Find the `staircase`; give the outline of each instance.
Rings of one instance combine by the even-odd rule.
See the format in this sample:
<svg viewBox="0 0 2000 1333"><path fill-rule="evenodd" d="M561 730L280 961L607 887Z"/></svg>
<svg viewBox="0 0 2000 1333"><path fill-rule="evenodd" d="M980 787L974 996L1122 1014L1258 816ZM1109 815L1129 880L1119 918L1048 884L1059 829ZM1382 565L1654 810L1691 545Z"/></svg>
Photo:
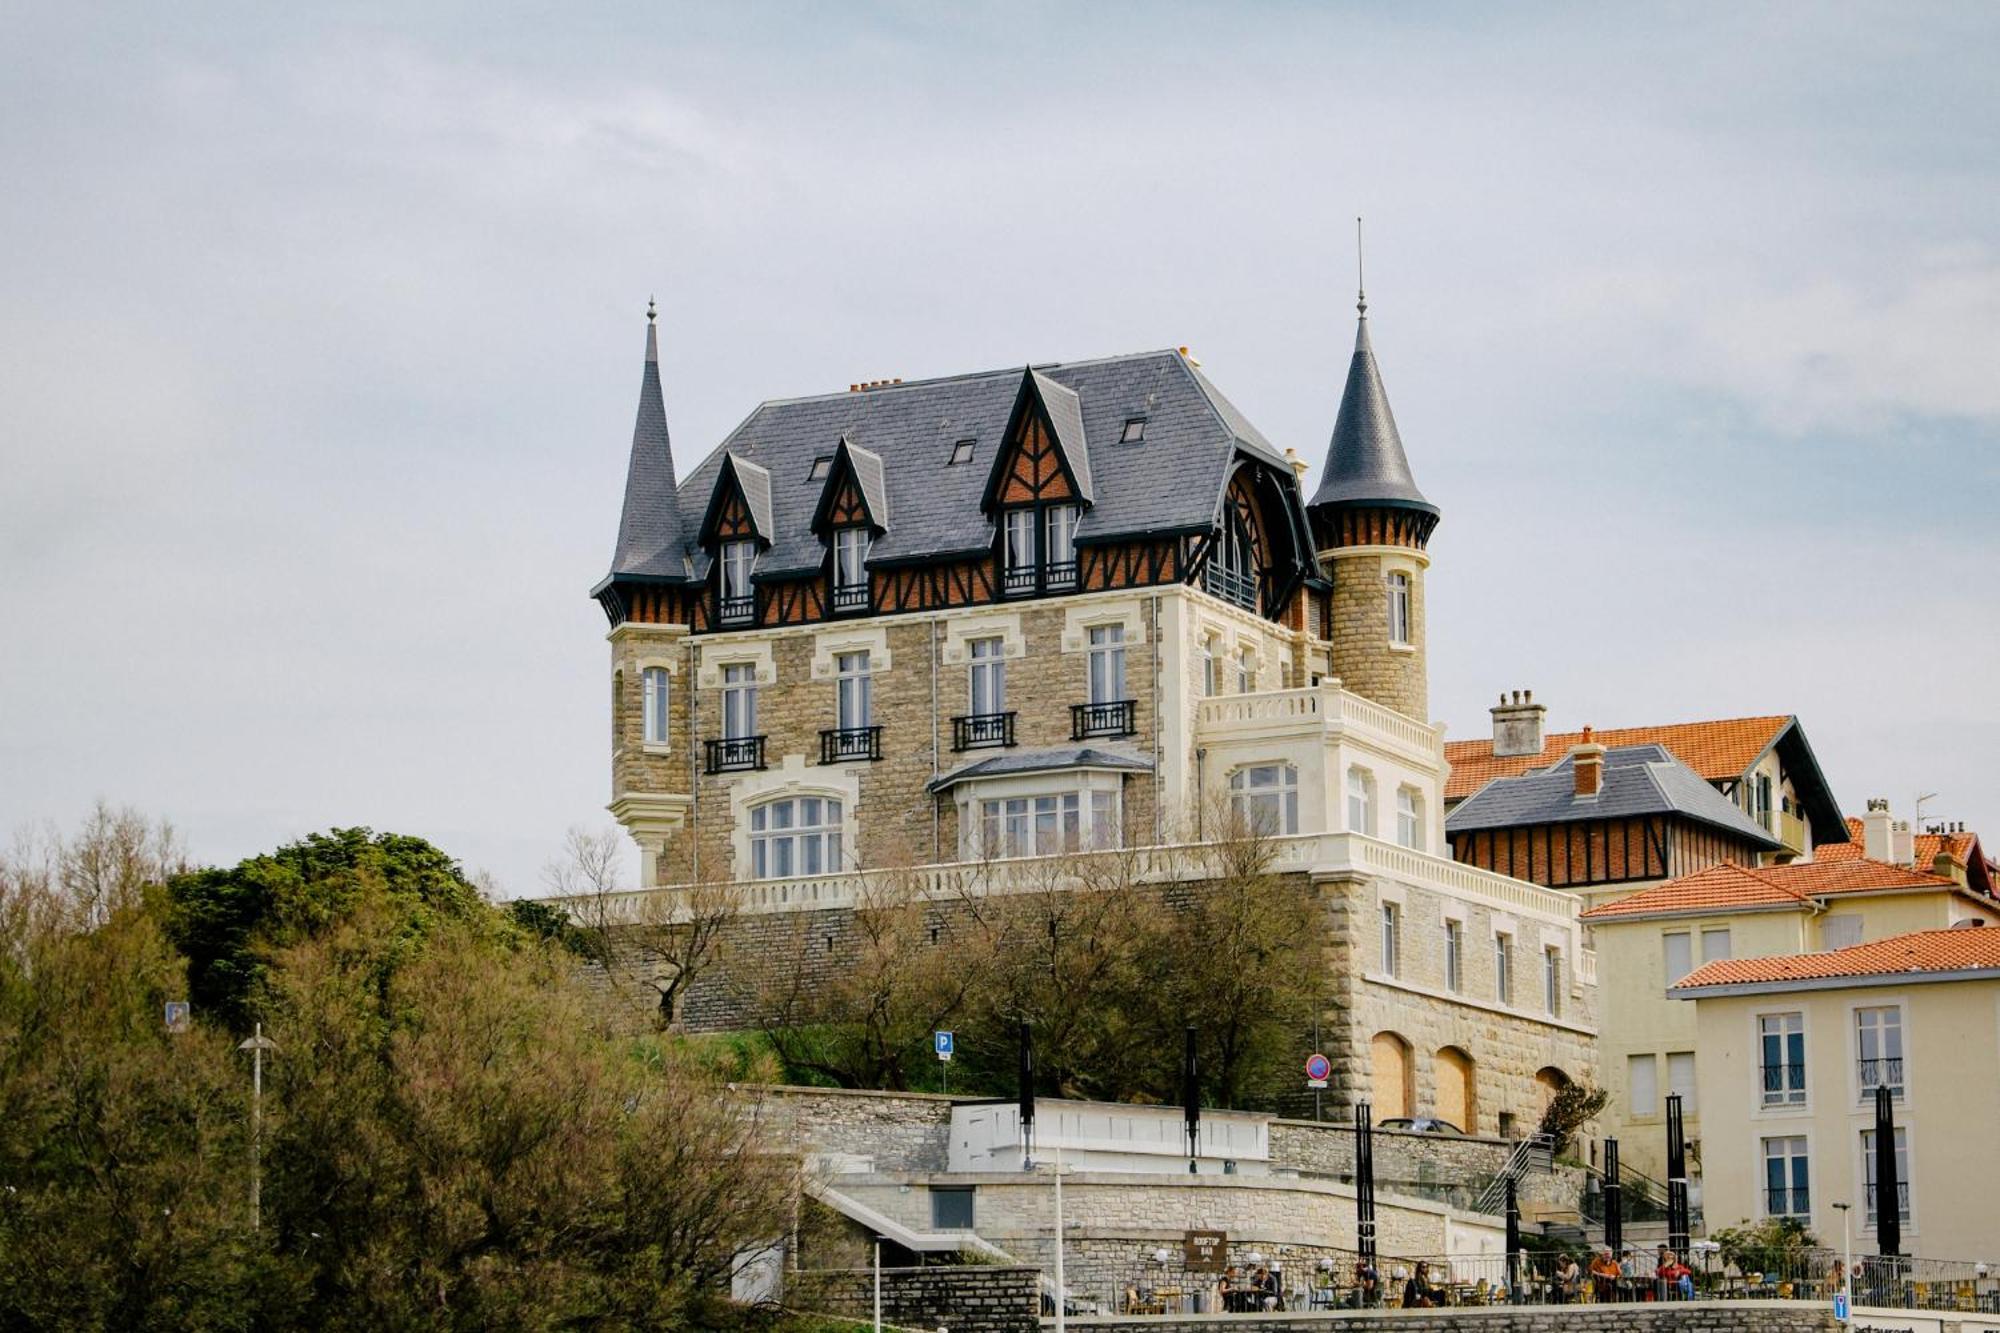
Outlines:
<svg viewBox="0 0 2000 1333"><path fill-rule="evenodd" d="M1538 1134L1519 1141L1514 1147L1502 1168L1490 1181L1474 1203L1473 1211L1495 1216L1503 1212L1507 1182L1511 1180L1518 1186L1521 1180L1530 1173L1546 1174L1552 1171L1554 1143L1550 1136Z"/></svg>

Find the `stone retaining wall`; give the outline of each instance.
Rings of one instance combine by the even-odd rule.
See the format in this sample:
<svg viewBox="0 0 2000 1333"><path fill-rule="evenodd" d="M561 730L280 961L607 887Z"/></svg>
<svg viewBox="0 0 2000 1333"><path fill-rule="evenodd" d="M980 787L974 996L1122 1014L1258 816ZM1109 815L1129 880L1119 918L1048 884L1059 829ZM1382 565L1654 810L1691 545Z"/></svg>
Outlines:
<svg viewBox="0 0 2000 1333"><path fill-rule="evenodd" d="M734 1084L731 1091L760 1118L774 1145L804 1154L837 1153L873 1159L876 1171L947 1171L952 1099L943 1095Z"/></svg>
<svg viewBox="0 0 2000 1333"><path fill-rule="evenodd" d="M1041 1306L1038 1271L1032 1267L971 1265L881 1269L882 1312L885 1323L927 1329L946 1328L952 1333L1037 1333ZM873 1315L874 1270L802 1270L787 1275L786 1304L791 1308L865 1319Z"/></svg>
<svg viewBox="0 0 2000 1333"><path fill-rule="evenodd" d="M1072 1317L1066 1322L1072 1330L1154 1328L1173 1333L1221 1333L1254 1329L1256 1333L1829 1333L1838 1328L1829 1308L1782 1302L1697 1302L1656 1306L1581 1306L1300 1313L1272 1316L1182 1316L1122 1318Z"/></svg>
<svg viewBox="0 0 2000 1333"><path fill-rule="evenodd" d="M1408 1192L1430 1197L1427 1187L1487 1180L1501 1171L1516 1145L1513 1140L1485 1137L1460 1138L1377 1129L1374 1135L1377 1188L1391 1191L1397 1184L1413 1184L1419 1188ZM1355 1167L1354 1131L1351 1125L1279 1119L1269 1126L1271 1164L1351 1181ZM1525 1211L1539 1205L1551 1209L1575 1210L1583 1190L1585 1173L1580 1167L1558 1163L1550 1173L1529 1172L1521 1179L1518 1196ZM1470 1199L1453 1201L1463 1207Z"/></svg>

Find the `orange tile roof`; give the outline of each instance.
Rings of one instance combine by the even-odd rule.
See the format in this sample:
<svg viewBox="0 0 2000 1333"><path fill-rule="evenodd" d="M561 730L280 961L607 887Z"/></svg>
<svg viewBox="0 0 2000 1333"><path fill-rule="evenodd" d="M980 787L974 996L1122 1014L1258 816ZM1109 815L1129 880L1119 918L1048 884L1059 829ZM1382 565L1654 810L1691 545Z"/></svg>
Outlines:
<svg viewBox="0 0 2000 1333"><path fill-rule="evenodd" d="M1989 926L1978 928L1942 929L1899 935L1838 950L1787 956L1717 960L1686 976L1674 989L1684 990L1715 986L1903 975L1968 970L1992 970L2000 977L2000 928Z"/></svg>
<svg viewBox="0 0 2000 1333"><path fill-rule="evenodd" d="M1788 714L1593 731L1591 740L1608 747L1643 744L1660 744L1708 782L1740 777L1773 743L1793 718ZM1512 776L1554 763L1583 739L1581 732L1547 733L1540 754L1502 757L1494 756L1491 738L1446 742L1446 758L1452 766L1444 797L1451 802L1468 796L1496 777Z"/></svg>
<svg viewBox="0 0 2000 1333"><path fill-rule="evenodd" d="M1978 840L1976 833L1960 832L1942 834L1923 832L1916 835L1914 857L1916 866L1926 868L1933 865L1940 851L1945 852L1958 866L1968 866ZM1847 844L1831 844L1814 849L1815 861L1855 860L1865 856L1865 841L1863 820L1849 815L1846 819L1850 840Z"/></svg>
<svg viewBox="0 0 2000 1333"><path fill-rule="evenodd" d="M1963 892L1957 881L1882 862L1863 859L1841 859L1752 868L1726 862L1651 887L1640 892L1582 913L1584 921L1601 921L1640 916L1698 913L1756 907L1803 906L1819 896L1925 888Z"/></svg>

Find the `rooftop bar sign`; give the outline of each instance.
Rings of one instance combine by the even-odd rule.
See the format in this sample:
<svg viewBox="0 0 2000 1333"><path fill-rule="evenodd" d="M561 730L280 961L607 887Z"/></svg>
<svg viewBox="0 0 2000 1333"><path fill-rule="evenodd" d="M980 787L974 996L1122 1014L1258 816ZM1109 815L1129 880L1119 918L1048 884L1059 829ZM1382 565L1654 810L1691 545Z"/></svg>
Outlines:
<svg viewBox="0 0 2000 1333"><path fill-rule="evenodd" d="M1222 1273L1226 1267L1227 1237L1225 1232L1209 1230L1191 1230L1184 1233L1184 1267L1191 1272Z"/></svg>

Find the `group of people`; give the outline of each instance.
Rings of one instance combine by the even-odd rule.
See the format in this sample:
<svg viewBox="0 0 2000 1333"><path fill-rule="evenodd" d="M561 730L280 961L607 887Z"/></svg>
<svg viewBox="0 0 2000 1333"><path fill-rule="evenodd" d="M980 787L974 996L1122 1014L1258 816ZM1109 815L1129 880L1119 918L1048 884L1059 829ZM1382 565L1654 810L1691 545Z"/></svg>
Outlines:
<svg viewBox="0 0 2000 1333"><path fill-rule="evenodd" d="M1221 1300L1223 1311L1230 1313L1253 1313L1275 1310L1282 1304L1282 1280L1279 1272L1260 1264L1247 1277L1241 1268L1232 1266L1225 1272L1221 1286Z"/></svg>
<svg viewBox="0 0 2000 1333"><path fill-rule="evenodd" d="M1663 1245L1651 1256L1627 1246L1621 1257L1613 1255L1609 1247L1600 1246L1591 1257L1588 1272L1594 1300L1601 1303L1655 1299L1692 1299L1694 1294L1693 1273L1675 1251ZM1557 1284L1563 1293L1558 1299L1575 1300L1582 1283L1573 1257L1566 1259Z"/></svg>

